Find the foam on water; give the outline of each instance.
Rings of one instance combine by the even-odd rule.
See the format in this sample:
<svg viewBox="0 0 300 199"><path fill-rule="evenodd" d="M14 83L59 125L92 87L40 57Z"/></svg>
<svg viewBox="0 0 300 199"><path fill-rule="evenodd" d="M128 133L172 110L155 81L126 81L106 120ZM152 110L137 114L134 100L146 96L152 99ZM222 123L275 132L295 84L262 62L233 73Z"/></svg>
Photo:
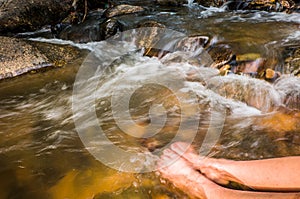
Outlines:
<svg viewBox="0 0 300 199"><path fill-rule="evenodd" d="M295 40L296 41L300 41L300 30L293 32L287 36L287 38L282 41L285 43L287 43L292 41L294 45Z"/></svg>
<svg viewBox="0 0 300 199"><path fill-rule="evenodd" d="M253 23L264 22L286 22L299 23L300 25L300 14L298 13L293 13L289 14L281 12L275 12L257 11L235 11L232 16L226 18L226 17L217 20L220 22L224 21L237 22L249 22Z"/></svg>
<svg viewBox="0 0 300 199"><path fill-rule="evenodd" d="M199 13L201 14L197 17L200 18L206 18L217 15L217 14L226 12L226 8L227 10L226 6L218 7L220 8L214 7L206 7L200 6L205 9Z"/></svg>

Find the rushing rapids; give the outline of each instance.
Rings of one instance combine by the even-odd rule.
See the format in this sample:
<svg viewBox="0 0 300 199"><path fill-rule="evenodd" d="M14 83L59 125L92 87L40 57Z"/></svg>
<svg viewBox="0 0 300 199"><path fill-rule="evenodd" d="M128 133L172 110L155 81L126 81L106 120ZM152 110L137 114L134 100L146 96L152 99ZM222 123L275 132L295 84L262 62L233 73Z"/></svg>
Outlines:
<svg viewBox="0 0 300 199"><path fill-rule="evenodd" d="M158 11L149 17L178 30L183 30L190 35L209 35L210 39L207 45L213 46L225 43L232 48L232 54L236 54L237 62L250 63L258 59L264 59L268 68L280 72L281 76L273 82L251 77L246 74L229 74L221 76L217 67L208 67L207 63L216 62L220 60L209 60L201 63L202 56L195 60L195 54L187 52L169 52L160 57L143 56L145 52L131 42L125 42L121 45L112 47L110 43L105 41L78 44L67 40L36 38L31 39L41 42L67 44L91 51L96 60L100 57L107 61L97 64L89 63L92 58L76 62L66 67L32 75L27 75L7 81L2 81L0 85L0 164L0 198L68 198L77 199L94 198L183 198L185 194L164 182L154 172L142 173L148 168L152 167L162 148L174 140L192 141L194 145L209 152L209 156L241 160L254 159L293 155L300 155L300 106L300 79L291 70L295 71L296 51L291 52L291 58L287 59L288 53L284 54L286 48L299 49L299 38L300 14L293 14L238 11L234 13L227 12L225 8L210 8L203 10L189 0L189 5L176 12L168 10ZM152 160L145 161L144 157L138 155L121 165L114 159L110 160L109 164L119 166L119 172L96 160L93 154L120 157L109 152L106 147L111 143L127 152L136 154L147 153ZM82 64L90 64L95 73L100 70L99 65L107 65L107 69L85 81L85 87L77 93L74 90ZM201 145L209 129L221 136L211 148L206 148ZM99 132L91 127L94 115L88 113L94 110L99 125L108 139L104 140L96 139ZM76 121L80 123L86 134L95 136L88 148L79 133ZM140 173L126 173L129 167ZM127 110L120 112L124 103L128 103ZM74 105L74 95L79 95L79 101ZM166 49L170 49L174 43L168 41ZM130 101L124 100L131 91ZM290 63L291 68L286 68L286 62ZM97 79L96 84L90 79ZM158 129L155 135L151 132Z"/></svg>

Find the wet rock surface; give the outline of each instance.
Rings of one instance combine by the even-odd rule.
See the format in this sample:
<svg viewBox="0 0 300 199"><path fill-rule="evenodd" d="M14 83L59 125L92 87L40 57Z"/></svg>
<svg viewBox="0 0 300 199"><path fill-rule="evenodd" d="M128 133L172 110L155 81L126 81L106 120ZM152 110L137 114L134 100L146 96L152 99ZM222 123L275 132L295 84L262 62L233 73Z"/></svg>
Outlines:
<svg viewBox="0 0 300 199"><path fill-rule="evenodd" d="M289 9L290 9L296 4L291 0L283 0L279 1L269 0L253 0L248 4L246 8L249 9L265 10L268 11L281 11Z"/></svg>
<svg viewBox="0 0 300 199"><path fill-rule="evenodd" d="M287 58L285 60L285 67L286 73L295 75L296 76L300 76L300 47L298 46L294 47L292 47L288 49L287 48L288 53Z"/></svg>
<svg viewBox="0 0 300 199"><path fill-rule="evenodd" d="M33 70L37 70L45 67L54 66L60 67L65 65L75 59L79 57L80 51L74 47L49 44L18 39L6 37L0 37L1 46L0 51L0 79L3 79L17 76L28 72Z"/></svg>
<svg viewBox="0 0 300 199"><path fill-rule="evenodd" d="M29 71L43 66L49 66L50 64L46 56L45 56L32 46L25 42L21 40L5 37L1 37L1 54L0 52L1 58L0 67L1 75L0 77L1 79L9 77L13 77Z"/></svg>
<svg viewBox="0 0 300 199"><path fill-rule="evenodd" d="M103 15L107 18L111 18L120 15L131 14L139 12L143 12L144 10L145 9L140 6L124 5L117 5L117 6L109 8L105 11Z"/></svg>
<svg viewBox="0 0 300 199"><path fill-rule="evenodd" d="M139 6L126 5L122 4L123 5L117 5L113 7L109 8L105 10L97 10L89 12L84 21L80 23L76 24L68 23L58 24L63 28L58 28L56 32L56 37L67 40L71 40L77 42L84 43L94 41L99 41L104 40L114 35L118 32L131 28L135 28L139 25L136 24L133 26L128 25L124 20L120 20L121 16L128 15L134 18L134 14L139 14L139 15L143 13L144 9L143 7ZM139 21L135 22L139 24Z"/></svg>
<svg viewBox="0 0 300 199"><path fill-rule="evenodd" d="M214 62L212 66L210 67L216 68L220 68L224 65L228 63L232 60L233 56L233 52L230 46L225 44L217 44L208 48L208 53L211 57Z"/></svg>
<svg viewBox="0 0 300 199"><path fill-rule="evenodd" d="M247 1L243 0L245 1L232 1L227 4L228 8L231 10L255 10L274 11L280 12L284 11L289 12L298 11L299 7L299 2L291 0L282 0L278 1L272 0L257 0Z"/></svg>

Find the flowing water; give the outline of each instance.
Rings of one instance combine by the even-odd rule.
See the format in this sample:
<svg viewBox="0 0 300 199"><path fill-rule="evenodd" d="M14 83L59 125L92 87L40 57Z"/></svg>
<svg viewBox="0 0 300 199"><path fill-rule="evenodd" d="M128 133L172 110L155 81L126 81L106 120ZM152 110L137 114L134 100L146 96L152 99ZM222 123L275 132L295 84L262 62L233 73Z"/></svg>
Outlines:
<svg viewBox="0 0 300 199"><path fill-rule="evenodd" d="M85 61L79 60L64 68L51 70L44 73L30 74L0 83L0 199L21 198L51 198L55 199L64 198L78 199L93 198L183 198L187 196L159 177L156 172L145 172L152 168L158 154L172 142L179 140L192 142L199 149L208 132L220 137L210 151L210 156L242 160L247 159L256 159L300 154L299 78L287 76L274 84L244 76L219 76L216 69L193 66L183 53L171 53L162 59L146 57L131 42L112 47L108 42L97 42L85 44L75 44L67 41L37 38L40 42L69 43L95 52ZM187 34L195 34L208 35L216 41L229 43L235 51L241 54L254 53L269 59L276 59L276 69L284 73L285 69L282 63L282 48L299 45L300 14L292 14L239 11L231 14L224 9L210 8L205 10L194 5L189 0L190 6L177 11L165 9L147 17L159 21ZM96 74L91 81L78 76L83 63ZM127 153L136 154L135 158L128 160L110 148L111 143ZM107 57L108 68L104 70L93 63L99 57ZM292 111L283 110L281 106L288 105L290 101ZM146 162L140 154L147 154L151 160ZM99 138L99 128L108 139ZM127 16L123 16L129 23L135 23Z"/></svg>

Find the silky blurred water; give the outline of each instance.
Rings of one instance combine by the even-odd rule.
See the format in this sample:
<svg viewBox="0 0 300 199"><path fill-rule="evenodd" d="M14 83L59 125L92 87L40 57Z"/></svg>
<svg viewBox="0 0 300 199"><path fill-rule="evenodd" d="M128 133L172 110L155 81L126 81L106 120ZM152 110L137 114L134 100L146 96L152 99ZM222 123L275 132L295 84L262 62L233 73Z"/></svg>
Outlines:
<svg viewBox="0 0 300 199"><path fill-rule="evenodd" d="M196 131L194 145L199 148L211 121L226 119L219 142L211 151L210 156L237 159L256 159L300 154L299 141L299 117L294 116L300 109L297 102L290 106L295 110L280 116L276 115L287 101L284 100L288 91L296 96L299 92L300 83L299 78L287 77L274 85L261 80L236 75L221 77L215 69L194 66L186 61L174 63L171 56L162 60L146 57L128 44L118 49L123 52L131 51L110 66L111 70L100 76L101 81L96 90L95 110L100 124L110 142L126 151L135 151L152 152L155 159L157 150L169 143L177 132L181 121L195 122L187 116L181 116L180 101L170 90L159 85L147 85L136 90L129 104L131 119L139 125L145 126L154 121L163 118L160 114L154 114L152 120L149 117L149 109L154 104L162 104L168 113L165 125L158 134L149 138L135 138L126 134L118 127L112 114L111 99L113 88L128 88L132 82L149 78L167 76L158 68L167 67L178 72L185 79L182 83L180 92L184 97L184 105L188 108L190 103L196 104L200 110L198 127L194 129L188 128L182 129L185 133L180 139L184 141L188 139L192 131ZM27 198L33 199L48 198L69 198L76 199L95 198L183 198L187 196L164 181L154 172L141 174L124 173L110 168L95 159L84 146L75 127L72 106L73 82L84 58L64 68L52 70L42 73L25 75L14 79L0 82L0 199ZM189 34L198 34L212 36L218 41L225 41L241 53L257 53L264 57L281 59L278 49L299 42L299 14L292 14L257 12L239 12L229 13L223 9L212 8L204 10L191 6L174 13L167 10L150 17L166 23L178 30L183 30ZM56 43L68 43L85 49L94 50L96 45L103 45L96 53L109 55L113 61L115 53L102 42L83 44L77 44L67 41L37 38L38 41ZM211 108L218 110L226 109L225 118L212 117ZM188 81L190 72L199 77L210 77L202 81ZM289 120L281 129L272 128L273 120L283 122ZM188 101L189 91L198 95L198 101ZM117 81L128 71L132 72L130 78L125 81ZM105 145L107 141L95 140L95 146ZM85 109L90 109L82 103L81 117L85 116ZM91 98L89 89L81 93L87 98ZM279 64L277 68L284 72L284 66ZM108 156L115 155L107 151ZM229 90L224 90L223 84ZM90 121L88 115L85 121ZM232 84L239 87L233 88ZM293 82L292 86L287 82ZM191 114L195 110L190 109Z"/></svg>

